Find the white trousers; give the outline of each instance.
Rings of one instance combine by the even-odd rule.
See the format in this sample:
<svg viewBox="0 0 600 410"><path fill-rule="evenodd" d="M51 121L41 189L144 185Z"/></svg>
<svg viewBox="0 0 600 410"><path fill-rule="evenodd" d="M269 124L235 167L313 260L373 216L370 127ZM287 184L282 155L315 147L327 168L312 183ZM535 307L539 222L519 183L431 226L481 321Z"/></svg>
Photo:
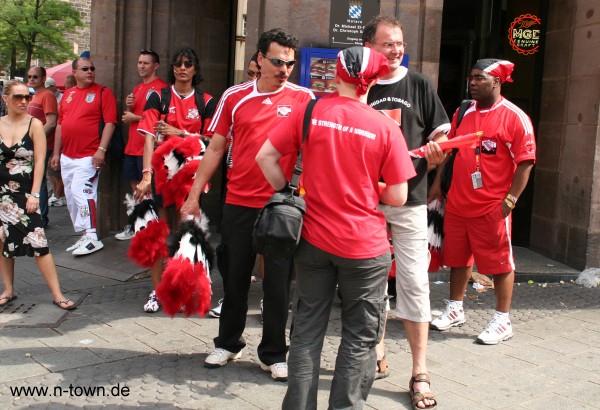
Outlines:
<svg viewBox="0 0 600 410"><path fill-rule="evenodd" d="M88 229L96 228L96 208L98 183L100 170L95 168L92 164L92 157L78 158L74 159L61 154L60 164L61 166L61 174L64 185L65 196L69 212L75 232L79 232Z"/></svg>

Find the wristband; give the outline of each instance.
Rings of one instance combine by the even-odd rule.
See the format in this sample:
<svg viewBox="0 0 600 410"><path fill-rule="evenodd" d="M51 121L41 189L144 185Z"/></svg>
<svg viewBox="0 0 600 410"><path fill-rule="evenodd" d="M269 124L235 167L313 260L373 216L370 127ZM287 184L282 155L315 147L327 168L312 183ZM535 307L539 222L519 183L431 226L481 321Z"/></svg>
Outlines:
<svg viewBox="0 0 600 410"><path fill-rule="evenodd" d="M98 149L104 152L108 151L104 148L105 147L100 146L99 145Z"/></svg>
<svg viewBox="0 0 600 410"><path fill-rule="evenodd" d="M25 195L29 197L30 196L35 198L38 199L40 198L40 194L39 192L37 193L32 193Z"/></svg>
<svg viewBox="0 0 600 410"><path fill-rule="evenodd" d="M507 198L506 197L504 201L505 203L511 210L515 208L515 204L512 202Z"/></svg>
<svg viewBox="0 0 600 410"><path fill-rule="evenodd" d="M148 173L153 174L153 169L150 167L146 168L145 167L142 171L142 174Z"/></svg>
<svg viewBox="0 0 600 410"><path fill-rule="evenodd" d="M506 195L506 199L507 199L513 203L513 205L516 205L517 201L517 197L514 196L509 193Z"/></svg>

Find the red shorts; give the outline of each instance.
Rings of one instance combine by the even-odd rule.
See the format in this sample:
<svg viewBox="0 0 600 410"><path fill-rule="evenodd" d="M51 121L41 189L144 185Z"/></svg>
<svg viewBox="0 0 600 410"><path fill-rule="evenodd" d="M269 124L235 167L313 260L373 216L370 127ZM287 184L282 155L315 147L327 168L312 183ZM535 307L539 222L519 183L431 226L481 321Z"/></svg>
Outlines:
<svg viewBox="0 0 600 410"><path fill-rule="evenodd" d="M463 267L472 266L475 261L479 273L488 275L509 273L515 269L511 243L511 216L504 217L501 203L493 211L483 216L471 218L462 217L456 214L445 212L444 222L443 264L450 267Z"/></svg>

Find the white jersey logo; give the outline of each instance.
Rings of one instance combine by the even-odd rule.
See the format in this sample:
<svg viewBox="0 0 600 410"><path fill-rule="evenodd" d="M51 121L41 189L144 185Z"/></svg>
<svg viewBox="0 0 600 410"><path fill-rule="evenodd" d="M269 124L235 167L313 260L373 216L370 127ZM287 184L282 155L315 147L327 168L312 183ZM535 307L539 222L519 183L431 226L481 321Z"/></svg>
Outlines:
<svg viewBox="0 0 600 410"><path fill-rule="evenodd" d="M268 96L266 99L262 101L262 104L271 105L273 104Z"/></svg>
<svg viewBox="0 0 600 410"><path fill-rule="evenodd" d="M86 96L85 101L88 103L92 103L94 101L96 94L94 93L88 93Z"/></svg>
<svg viewBox="0 0 600 410"><path fill-rule="evenodd" d="M280 117L286 117L291 113L292 109L291 105L278 105L277 110L277 116Z"/></svg>
<svg viewBox="0 0 600 410"><path fill-rule="evenodd" d="M188 111L188 113L186 119L199 119L199 113L197 108L190 108Z"/></svg>

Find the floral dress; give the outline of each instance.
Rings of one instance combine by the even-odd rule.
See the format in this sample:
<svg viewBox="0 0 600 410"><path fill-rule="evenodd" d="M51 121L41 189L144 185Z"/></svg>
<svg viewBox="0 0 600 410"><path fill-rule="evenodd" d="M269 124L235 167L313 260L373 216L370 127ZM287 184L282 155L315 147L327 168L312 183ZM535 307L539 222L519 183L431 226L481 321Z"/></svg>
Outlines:
<svg viewBox="0 0 600 410"><path fill-rule="evenodd" d="M33 141L28 130L22 140L11 147L7 147L0 134L0 240L3 244L2 252L4 257L27 256L42 256L48 254L49 250L43 227L43 222L39 209L34 213L28 214L26 210L27 194L31 192L33 180L34 153L33 148Z"/></svg>

